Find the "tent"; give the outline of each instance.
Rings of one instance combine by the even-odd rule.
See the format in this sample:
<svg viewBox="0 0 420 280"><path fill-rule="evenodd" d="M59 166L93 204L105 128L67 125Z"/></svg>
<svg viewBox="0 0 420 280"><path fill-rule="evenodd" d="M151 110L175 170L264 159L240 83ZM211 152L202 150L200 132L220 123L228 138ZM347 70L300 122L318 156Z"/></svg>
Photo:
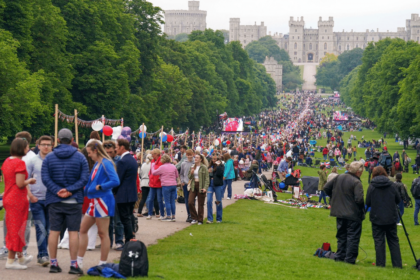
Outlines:
<svg viewBox="0 0 420 280"><path fill-rule="evenodd" d="M302 177L303 187L303 192L309 194L309 195L314 194L316 194L316 192L318 189L319 177L304 176Z"/></svg>

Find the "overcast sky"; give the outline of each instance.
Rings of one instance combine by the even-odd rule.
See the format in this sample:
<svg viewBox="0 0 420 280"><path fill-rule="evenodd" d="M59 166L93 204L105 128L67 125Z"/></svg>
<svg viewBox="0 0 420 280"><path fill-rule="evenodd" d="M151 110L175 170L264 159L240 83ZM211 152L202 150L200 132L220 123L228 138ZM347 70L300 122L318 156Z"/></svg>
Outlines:
<svg viewBox="0 0 420 280"><path fill-rule="evenodd" d="M349 1L325 0L297 0L293 1L259 0L200 0L200 10L207 10L207 28L218 29L229 29L229 18L241 18L241 24L248 25L264 21L269 30L273 33L277 32L285 34L289 32L288 23L290 16L299 17L303 16L305 21L306 28L317 28L317 22L321 15L325 21L330 16L334 17L334 31L351 31L351 29L360 32L372 29L382 31L397 31L397 27L405 27L405 20L411 18L411 13L420 14L420 0L353 0ZM161 7L164 10L188 10L188 0L147 0L157 6Z"/></svg>

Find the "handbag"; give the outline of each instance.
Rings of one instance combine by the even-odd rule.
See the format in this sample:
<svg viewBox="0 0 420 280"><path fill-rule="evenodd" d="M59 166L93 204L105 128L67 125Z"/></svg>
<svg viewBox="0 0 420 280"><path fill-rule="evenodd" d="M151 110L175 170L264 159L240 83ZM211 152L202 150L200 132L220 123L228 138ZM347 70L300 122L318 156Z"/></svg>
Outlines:
<svg viewBox="0 0 420 280"><path fill-rule="evenodd" d="M187 190L190 191L191 191L191 184L196 181L192 180L194 179L190 179L188 185L187 186Z"/></svg>

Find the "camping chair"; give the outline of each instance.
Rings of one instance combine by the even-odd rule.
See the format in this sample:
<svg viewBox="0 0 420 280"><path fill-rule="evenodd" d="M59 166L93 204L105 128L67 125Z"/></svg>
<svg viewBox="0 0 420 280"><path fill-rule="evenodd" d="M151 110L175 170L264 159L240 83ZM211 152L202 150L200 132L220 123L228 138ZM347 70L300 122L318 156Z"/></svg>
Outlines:
<svg viewBox="0 0 420 280"><path fill-rule="evenodd" d="M330 161L331 168L332 167L337 167L337 162L335 161Z"/></svg>
<svg viewBox="0 0 420 280"><path fill-rule="evenodd" d="M319 166L317 167L319 167L321 160L316 160L314 166L315 167Z"/></svg>

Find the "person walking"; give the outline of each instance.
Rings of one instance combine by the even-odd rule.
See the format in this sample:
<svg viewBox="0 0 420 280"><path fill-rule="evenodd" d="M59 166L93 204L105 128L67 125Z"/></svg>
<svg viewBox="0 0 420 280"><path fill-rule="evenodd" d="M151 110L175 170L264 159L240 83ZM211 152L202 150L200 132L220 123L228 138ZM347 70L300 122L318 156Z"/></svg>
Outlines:
<svg viewBox="0 0 420 280"><path fill-rule="evenodd" d="M36 179L36 183L30 186L31 193L35 196L36 199L30 203L30 206L35 226L37 244L38 248L37 263L44 267L48 266L50 263L48 251L48 240L50 227L49 226L49 218L48 209L46 203L46 197L47 189L41 179L41 173L43 161L48 154L52 152L53 140L50 136L41 136L38 140L39 153L28 162L27 166L27 170L30 178Z"/></svg>
<svg viewBox="0 0 420 280"><path fill-rule="evenodd" d="M331 205L331 216L336 217L337 229L337 246L336 261L343 261L351 264L355 264L357 258L362 228L362 222L365 218L364 199L364 193L362 183L360 178L363 173L363 164L356 161L350 164L348 173L338 175L335 180L331 180L324 186L324 190L327 195L331 197L330 203Z"/></svg>
<svg viewBox="0 0 420 280"><path fill-rule="evenodd" d="M327 183L327 173L326 166L321 164L320 169L318 172L319 178L318 191L320 191L319 203L321 203L322 199L324 200L324 204L327 205L326 199L326 195L323 189L325 184Z"/></svg>
<svg viewBox="0 0 420 280"><path fill-rule="evenodd" d="M176 207L175 202L177 195L176 190L177 192L177 179L179 176L177 169L171 162L171 158L166 154L160 157L162 165L156 169L154 167L156 163L152 163L151 172L154 176L158 175L161 182L162 188L162 193L165 201L166 213L166 217L161 219L161 221L168 222L175 222L176 220L175 215L176 211Z"/></svg>
<svg viewBox="0 0 420 280"><path fill-rule="evenodd" d="M216 203L216 219L217 223L221 223L222 221L223 208L222 204L223 190L223 182L224 166L221 162L219 158L213 157L217 160L211 166L212 171L213 175L213 179L207 192L207 223L209 224L213 223L213 193L216 197L215 205Z"/></svg>
<svg viewBox="0 0 420 280"><path fill-rule="evenodd" d="M147 220L152 220L154 202L156 197L158 202L160 211L160 215L156 211L156 217L159 219L164 217L164 207L163 200L161 183L160 179L158 175L153 175L150 169L149 174L149 185L150 189L146 204L148 208L148 215ZM157 169L162 165L161 160L161 153L159 149L154 149L151 153L153 159L151 162L151 164L155 163L153 168Z"/></svg>
<svg viewBox="0 0 420 280"><path fill-rule="evenodd" d="M151 166L151 162L153 158L151 154L147 154L145 162L141 165L140 174L141 180L140 185L142 192L142 198L139 204L138 212L137 217L143 217L143 208L147 200L149 193L150 189L149 184L149 174ZM159 207L157 203L155 205L155 209L159 209Z"/></svg>
<svg viewBox="0 0 420 280"><path fill-rule="evenodd" d="M137 200L137 183L138 175L137 171L138 167L137 162L130 154L130 143L125 139L118 139L116 145L117 154L121 157L116 166L120 184L118 187L112 189L115 197L120 218L124 228L125 244L134 238L133 228L133 224L134 214L133 216L134 205ZM118 251L122 251L123 247L117 249Z"/></svg>
<svg viewBox="0 0 420 280"><path fill-rule="evenodd" d="M224 182L223 187L223 197L227 188L227 198L229 201L232 197L232 184L233 180L235 177L235 172L234 168L233 161L228 153L225 153L223 156L224 162L225 160L224 174L223 178ZM261 167L259 164L259 168Z"/></svg>
<svg viewBox="0 0 420 280"><path fill-rule="evenodd" d="M397 190L397 192L400 198L400 203L399 201L398 206L400 213L401 217L403 216L405 207L404 203L406 199L407 192L406 187L402 182L402 175L403 174L399 173L394 177L396 177L396 181L394 184ZM400 222L400 216L398 215L397 221L397 225L399 226L403 226L402 225Z"/></svg>
<svg viewBox="0 0 420 280"><path fill-rule="evenodd" d="M189 175L189 179L191 180L189 196L188 200L189 202L189 207L192 219L191 224L195 224L202 225L203 221L204 209L204 204L207 190L209 186L210 182L209 177L208 167L204 164L205 160L204 156L200 155L195 155L195 164L191 167ZM196 196L198 201L198 214L195 206L195 202ZM226 153L225 155L228 155L230 158L230 155Z"/></svg>
<svg viewBox="0 0 420 280"><path fill-rule="evenodd" d="M89 173L89 168L86 158L71 145L73 138L72 132L68 129L64 128L59 131L58 138L60 145L54 148L53 152L48 155L43 161L41 173L42 181L47 188L46 199L46 205L48 206L50 227L50 233L48 241L48 246L50 254L50 273L60 273L62 270L58 264L57 255L57 245L61 230L65 221L69 233L70 269L69 274L84 274L77 264L77 252L79 245L78 233L80 228L82 214L83 194L83 189L88 181Z"/></svg>
<svg viewBox="0 0 420 280"><path fill-rule="evenodd" d="M187 159L181 164L180 174L181 184L182 184L185 201L185 204L188 216L186 222L190 224L192 220L190 211L188 203L189 197L188 182L189 184L189 175L191 168L195 163L194 162L194 153L193 151L189 149L190 150L186 150L186 155Z"/></svg>
<svg viewBox="0 0 420 280"><path fill-rule="evenodd" d="M88 155L95 163L85 189L85 194L90 201L89 206L82 221L79 236L80 240L79 244L77 260L79 267L83 269L83 259L87 249L89 240L88 236L88 232L91 227L96 224L99 236L101 240L101 255L99 265L106 264L110 248L109 228L110 218L114 216L115 210L115 200L112 191L112 189L120 185L120 181L117 173L115 164L105 151L101 143L97 141L91 141L86 148Z"/></svg>
<svg viewBox="0 0 420 280"><path fill-rule="evenodd" d="M413 180L412 185L410 191L415 201L414 221L415 226L419 225L418 218L418 214L420 210L420 175L419 177Z"/></svg>
<svg viewBox="0 0 420 280"><path fill-rule="evenodd" d="M402 268L402 262L397 229L396 221L398 218L397 206L400 202L401 198L399 193L393 182L388 179L388 175L382 165L374 168L372 175L372 180L367 191L366 202L366 206L371 208L370 213L370 220L372 224L372 233L375 245L376 257L376 266L385 267L386 261L386 252L385 237L389 247L393 267Z"/></svg>
<svg viewBox="0 0 420 280"><path fill-rule="evenodd" d="M10 157L6 159L1 168L5 182L5 189L3 199L3 205L6 211L6 220L5 222L7 227L6 244L8 251L8 256L5 268L20 270L27 269L27 264L32 260L32 256L23 256L22 252L25 245L25 232L28 215L28 209L29 207L27 186L37 182L35 178L28 179L28 174L25 163L22 159L29 151L29 145L26 139L17 138L12 141L10 149ZM14 261L17 255L18 261Z"/></svg>

